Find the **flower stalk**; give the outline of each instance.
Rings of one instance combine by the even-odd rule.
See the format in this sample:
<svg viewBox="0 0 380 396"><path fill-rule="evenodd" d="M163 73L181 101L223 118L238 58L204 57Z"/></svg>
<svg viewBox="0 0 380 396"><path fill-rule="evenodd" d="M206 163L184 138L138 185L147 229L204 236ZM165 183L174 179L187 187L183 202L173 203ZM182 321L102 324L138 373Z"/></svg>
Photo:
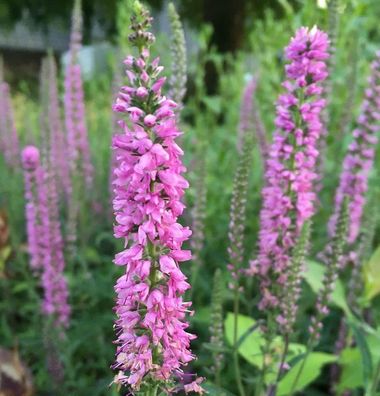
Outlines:
<svg viewBox="0 0 380 396"><path fill-rule="evenodd" d="M114 383L127 386L133 392L153 393L159 391L173 390L182 376L182 368L195 358L190 349L190 341L196 337L185 330L189 327L186 317L192 303L183 301L183 295L190 287L178 264L191 258L190 251L182 249L182 243L190 237L191 231L177 222L184 209L181 200L188 183L182 175L185 170L181 160L183 153L174 140L182 133L177 129L175 111L176 103L160 94L166 78L159 76L163 69L158 58L151 60L150 47L156 39L149 30L152 20L147 10L136 0L131 21L132 32L129 37L131 44L137 48L138 57L128 56L124 62L129 83L122 87L112 109L124 116L119 124L123 133L114 135L113 146L117 151L114 186L115 237L125 239L125 249L116 255L114 263L124 268L124 274L119 278L115 287L117 298L115 310L117 317L115 328L117 332L116 360L113 367L118 372L114 379ZM195 389L200 393L204 392L196 380L191 384L183 385L184 389Z"/></svg>

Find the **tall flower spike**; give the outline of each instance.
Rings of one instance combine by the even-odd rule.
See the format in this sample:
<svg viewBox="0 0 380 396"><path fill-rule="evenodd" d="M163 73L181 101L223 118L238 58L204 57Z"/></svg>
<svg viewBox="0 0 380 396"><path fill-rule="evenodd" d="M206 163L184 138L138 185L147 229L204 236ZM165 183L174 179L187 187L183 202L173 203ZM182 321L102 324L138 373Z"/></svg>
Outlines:
<svg viewBox="0 0 380 396"><path fill-rule="evenodd" d="M261 119L260 114L255 96L257 85L257 77L250 77L244 89L241 103L239 133L238 132L237 147L238 151L241 152L243 144L243 140L244 134L250 131L255 131L255 135L259 146L263 163L265 163L268 149L267 146L265 128Z"/></svg>
<svg viewBox="0 0 380 396"><path fill-rule="evenodd" d="M324 97L326 101L326 105L322 112L321 117L323 125L319 142L319 148L320 154L318 164L318 171L319 181L317 187L319 191L322 187L322 181L325 170L325 163L327 152L327 140L330 118L330 104L332 97L333 83L331 75L335 67L336 59L335 53L336 51L336 46L339 18L338 6L339 0L328 0L327 6L328 10L328 35L330 42L329 50L330 56L327 62L327 66L330 77L325 81L324 88Z"/></svg>
<svg viewBox="0 0 380 396"><path fill-rule="evenodd" d="M41 163L45 165L47 164L50 153L49 154L50 146L50 139L48 114L49 98L49 72L48 61L47 57L43 57L41 62L39 80L39 107L40 111L39 118L39 129L40 133L39 140L39 144L41 156Z"/></svg>
<svg viewBox="0 0 380 396"><path fill-rule="evenodd" d="M359 303L360 296L363 289L363 263L370 258L369 257L372 251L372 247L376 234L378 223L380 216L378 204L379 192L378 186L374 182L374 187L366 205L365 212L361 228L361 232L358 238L357 248L349 255L352 266L348 288L349 292L347 298L349 305L353 311L359 315L361 314L361 309Z"/></svg>
<svg viewBox="0 0 380 396"><path fill-rule="evenodd" d="M47 315L53 316L53 322L54 326L60 329L67 328L69 325L71 310L68 300L69 295L67 283L64 274L65 263L64 252L64 246L59 218L59 210L58 195L55 178L53 173L47 169L45 177L45 185L43 189L40 193L40 205L42 205L42 195L46 193L46 201L48 212L48 221L47 219L48 228L43 230L43 234L46 239L46 249L42 279L42 285L44 289L44 293L43 312Z"/></svg>
<svg viewBox="0 0 380 396"><path fill-rule="evenodd" d="M302 275L304 272L305 259L309 248L311 226L310 221L305 222L292 254L291 263L288 273L287 288L285 292L285 296L280 303L282 314L283 322L282 333L290 335L292 332L296 319L299 299L301 294L301 289Z"/></svg>
<svg viewBox="0 0 380 396"><path fill-rule="evenodd" d="M69 322L70 308L67 301L68 293L66 281L63 275L64 265L63 246L58 213L57 195L54 189L55 185L40 163L40 152L35 146L27 146L22 153L22 163L25 175L26 216L29 253L31 257L31 268L41 273L41 281L44 292L44 297L42 308L44 314L53 318L53 324L58 328L67 327Z"/></svg>
<svg viewBox="0 0 380 396"><path fill-rule="evenodd" d="M26 202L25 211L28 246L28 251L30 258L30 268L34 271L42 268L44 254L40 241L41 237L42 219L41 213L39 213L38 190L43 181L42 169L40 166L40 155L38 149L33 146L26 146L22 153L22 163L24 171L25 193L25 198Z"/></svg>
<svg viewBox="0 0 380 396"><path fill-rule="evenodd" d="M368 188L368 178L373 166L375 151L375 146L378 140L376 136L380 130L379 122L380 118L380 51L376 54L376 58L371 65L371 74L368 83L368 87L365 92L365 97L361 107L361 113L357 120L357 127L353 132L353 140L344 159L342 172L340 178L340 182L335 195L335 209L333 214L330 219L328 230L330 236L334 235L337 220L345 196L350 196L349 213L349 223L348 244L351 245L355 243L359 234L364 206L366 199L365 195Z"/></svg>
<svg viewBox="0 0 380 396"><path fill-rule="evenodd" d="M81 68L78 58L82 40L82 23L81 0L75 0L72 17L72 23L68 64L65 71L64 94L65 126L66 131L67 155L69 161L70 179L68 202L67 241L69 242L69 247L70 255L73 256L75 251L75 243L77 239L77 229L80 195L84 195L81 189L82 183L82 177L88 190L92 189L93 181L93 168L91 160L86 123L86 116L84 96Z"/></svg>
<svg viewBox="0 0 380 396"><path fill-rule="evenodd" d="M113 382L128 386L132 392L159 389L173 391L178 380L182 378L182 367L195 358L189 348L194 336L186 332L188 326L186 315L191 304L183 301L183 295L190 286L180 269L179 262L190 260L190 251L182 249L182 243L189 238L191 231L177 222L184 209L181 199L188 184L182 175L185 170L181 160L183 153L174 140L181 134L177 128L174 110L177 104L161 95L161 88L165 81L165 77L158 77L162 69L157 58L151 61L149 47L154 41L154 35L148 31L152 20L148 12L139 2L135 2L130 39L139 52L137 57L129 56L124 61L129 84L122 87L113 109L126 117L120 123L123 133L115 135L113 146L117 151L117 166L115 170L115 189L114 208L116 224L114 229L116 238L124 238L126 248L115 256L115 264L124 267L125 273L118 279L115 289L117 295L116 310L117 348L114 369L119 370ZM201 392L198 381L184 385L185 391L197 389Z"/></svg>
<svg viewBox="0 0 380 396"><path fill-rule="evenodd" d="M212 296L211 298L210 333L211 334L210 341L210 348L212 353L213 363L211 370L214 376L215 385L219 387L221 386L221 373L224 363L224 357L223 350L224 346L223 317L223 282L221 270L217 269L214 275Z"/></svg>
<svg viewBox="0 0 380 396"><path fill-rule="evenodd" d="M335 233L331 243L328 247L325 258L326 270L323 280L321 289L317 298L316 308L317 312L311 319L311 322L309 327L310 337L309 343L313 346L319 339L323 325L322 324L323 319L328 315L329 311L328 305L330 301L339 273L343 253L346 245L349 220L349 200L346 196L343 201L336 226Z"/></svg>
<svg viewBox="0 0 380 396"><path fill-rule="evenodd" d="M186 93L187 73L187 57L185 37L181 21L173 3L169 3L168 10L171 29L172 33L171 40L171 51L172 59L171 66L172 72L169 80L170 90L169 97L175 101L178 105L178 108L181 108L184 97Z"/></svg>
<svg viewBox="0 0 380 396"><path fill-rule="evenodd" d="M239 280L243 260L244 248L244 238L246 215L248 187L249 183L250 172L252 165L253 135L252 130L248 129L244 129L242 149L234 178L231 203L230 208L230 219L228 235L229 239L228 253L229 257L229 263L227 267L231 271L232 281L231 288L239 288Z"/></svg>
<svg viewBox="0 0 380 396"><path fill-rule="evenodd" d="M50 170L55 180L58 182L59 189L65 193L66 197L69 197L71 189L70 174L69 163L67 159L67 148L62 123L57 82L57 69L53 54L49 54L47 60L48 95L48 103L47 105L50 148Z"/></svg>
<svg viewBox="0 0 380 396"><path fill-rule="evenodd" d="M79 169L85 180L87 188L91 188L93 181L93 168L91 160L86 122L86 116L81 68L78 57L81 48L82 36L82 23L81 0L75 0L72 18L72 28L71 32L69 56L68 64L65 71L65 93L64 97L65 119L65 123L67 136L68 156L71 163L71 169L72 177L77 174Z"/></svg>
<svg viewBox="0 0 380 396"><path fill-rule="evenodd" d="M1 148L6 162L8 166L15 169L19 163L19 140L16 128L9 85L5 82L0 82L0 130Z"/></svg>
<svg viewBox="0 0 380 396"><path fill-rule="evenodd" d="M350 71L347 80L347 92L345 104L343 106L342 113L338 129L339 133L338 137L341 138L347 134L350 129L351 124L353 120L353 115L355 108L355 101L358 83L358 77L359 49L359 45L357 37L358 35L354 34L353 38L351 43L352 47L350 50L347 65Z"/></svg>
<svg viewBox="0 0 380 396"><path fill-rule="evenodd" d="M192 225L192 229L193 233L190 242L192 253L192 271L190 279L193 287L194 287L197 281L200 270L203 264L202 254L202 250L204 246L205 236L206 207L207 201L206 170L205 145L201 142L198 146L197 152L195 154L194 168L193 170L196 177L193 184L195 196L194 205L191 211Z"/></svg>
<svg viewBox="0 0 380 396"><path fill-rule="evenodd" d="M251 261L251 273L259 275L262 297L259 307L263 310L267 308L278 308L283 291L287 288L288 278L291 271L291 257L303 226L314 214L316 197L314 186L316 178L316 162L319 154L317 147L322 128L320 113L326 102L321 98L323 82L327 76L326 61L328 57L328 39L326 34L315 27L312 29L300 28L285 50L286 56L291 62L286 67L287 80L282 84L287 92L279 97L277 104L276 129L266 165L266 186L262 189L263 205L260 216L261 220L261 227L259 235L259 254L257 260ZM287 318L280 315L277 320L285 329Z"/></svg>

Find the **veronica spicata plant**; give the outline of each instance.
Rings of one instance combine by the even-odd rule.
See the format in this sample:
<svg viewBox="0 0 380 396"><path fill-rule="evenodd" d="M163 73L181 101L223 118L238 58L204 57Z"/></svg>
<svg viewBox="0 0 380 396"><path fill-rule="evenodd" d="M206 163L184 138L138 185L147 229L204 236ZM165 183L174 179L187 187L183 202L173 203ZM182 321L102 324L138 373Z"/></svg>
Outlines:
<svg viewBox="0 0 380 396"><path fill-rule="evenodd" d="M152 20L148 12L139 2L135 2L131 28L130 42L138 49L138 57L128 56L124 62L129 83L122 87L113 109L125 117L120 122L122 133L115 135L113 144L116 154L114 211L116 220L115 237L125 238L126 249L116 255L115 264L124 267L125 273L118 279L115 289L117 294L116 315L117 344L116 361L112 367L118 371L114 383L128 386L131 392L154 395L159 391L172 392L180 389L202 393L198 378L187 384L183 382L183 367L195 358L190 349L190 341L196 337L187 332L186 313L190 312L191 302L183 302L183 295L190 287L178 264L191 258L190 251L182 249L182 245L191 235L189 228L179 225L178 220L184 209L181 199L188 184L182 175L185 170L181 160L182 151L174 140L181 134L176 125L175 102L161 95L161 90L166 78L159 76L163 69L159 64L159 58L151 59L150 48L156 38L148 31Z"/></svg>
<svg viewBox="0 0 380 396"><path fill-rule="evenodd" d="M259 237L259 254L257 260L251 261L251 272L260 279L262 297L259 306L263 310L267 309L276 311L276 319L283 332L287 333L291 331L293 317L297 307L296 303L288 310L280 304L287 304L286 290L291 293L287 286L291 267L291 257L303 226L314 214L316 197L314 190L314 184L317 177L316 170L316 163L318 156L318 140L321 136L322 126L319 115L325 104L322 94L322 84L327 76L326 61L328 57L328 39L326 34L315 27L312 29L300 28L284 52L290 63L286 67L287 80L283 83L286 93L280 96L277 105L276 129L266 166L266 185L262 191L263 205L260 216L261 226ZM284 312L293 312L290 316L284 316Z"/></svg>
<svg viewBox="0 0 380 396"><path fill-rule="evenodd" d="M71 308L68 303L68 290L66 280L63 274L65 264L63 252L63 244L58 213L58 200L55 182L41 165L39 150L33 146L26 146L22 152L22 162L25 178L26 215L29 253L31 268L41 276L41 282L44 292L42 307L43 314L47 316L54 326L58 328L68 328Z"/></svg>

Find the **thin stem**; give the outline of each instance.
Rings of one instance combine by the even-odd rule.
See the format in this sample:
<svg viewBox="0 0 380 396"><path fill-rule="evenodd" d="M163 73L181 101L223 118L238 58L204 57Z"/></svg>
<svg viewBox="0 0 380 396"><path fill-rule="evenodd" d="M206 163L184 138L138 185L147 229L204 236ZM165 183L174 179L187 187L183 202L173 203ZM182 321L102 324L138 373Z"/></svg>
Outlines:
<svg viewBox="0 0 380 396"><path fill-rule="evenodd" d="M279 369L276 378L275 383L271 385L268 391L268 396L276 396L277 392L277 387L282 375L284 366L286 361L286 359L289 349L289 335L285 333L284 338L284 347L281 358L280 363Z"/></svg>
<svg viewBox="0 0 380 396"><path fill-rule="evenodd" d="M289 396L293 396L296 391L296 388L302 373L304 369L308 358L313 349L313 342L309 342L305 356L299 369L297 373L296 377L293 382Z"/></svg>
<svg viewBox="0 0 380 396"><path fill-rule="evenodd" d="M233 357L234 365L236 380L240 396L245 396L245 392L241 377L239 362L238 351L238 325L239 303L239 285L237 279L234 288L234 321L233 344Z"/></svg>
<svg viewBox="0 0 380 396"><path fill-rule="evenodd" d="M158 389L158 385L156 385L154 386L146 392L146 396L157 396Z"/></svg>
<svg viewBox="0 0 380 396"><path fill-rule="evenodd" d="M375 376L372 385L371 390L369 396L375 396L380 383L380 361L379 361L377 366Z"/></svg>
<svg viewBox="0 0 380 396"><path fill-rule="evenodd" d="M267 321L267 327L266 338L266 342L263 349L263 364L258 383L257 384L255 395L257 396L261 396L261 394L263 390L263 386L265 386L265 380L268 367L266 360L266 358L270 350L273 339L273 317L270 312L269 314L268 312Z"/></svg>

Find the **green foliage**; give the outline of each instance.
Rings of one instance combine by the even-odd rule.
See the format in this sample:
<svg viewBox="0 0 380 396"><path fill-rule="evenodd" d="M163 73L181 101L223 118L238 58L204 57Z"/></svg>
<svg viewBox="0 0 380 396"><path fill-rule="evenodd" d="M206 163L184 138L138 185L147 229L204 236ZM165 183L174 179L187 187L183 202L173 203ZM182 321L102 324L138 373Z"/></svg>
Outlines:
<svg viewBox="0 0 380 396"><path fill-rule="evenodd" d="M260 328L258 323L253 319L243 315L238 315L238 342L239 346L238 353L248 362L258 368L262 368L264 356L263 353L263 349L265 345L265 336ZM283 341L281 337L277 336L274 340L272 347L272 355L268 358L273 360L269 363L274 367L278 365L280 357L284 347ZM230 345L233 345L233 337L234 315L228 312L224 323L225 327L225 335L227 340ZM305 346L300 344L292 343L289 346L288 361L305 352ZM273 374L267 377L269 383L273 378Z"/></svg>
<svg viewBox="0 0 380 396"><path fill-rule="evenodd" d="M333 355L325 353L317 352L313 352L308 355L301 375L294 390L298 391L302 390L311 383L319 376L324 365L332 363L336 361L337 357ZM302 364L302 361L299 361L288 371L280 382L278 388L278 396L284 396L289 395L298 372Z"/></svg>
<svg viewBox="0 0 380 396"><path fill-rule="evenodd" d="M372 255L369 260L365 263L363 267L364 287L364 303L367 303L375 297L380 293L380 245Z"/></svg>
<svg viewBox="0 0 380 396"><path fill-rule="evenodd" d="M306 264L306 268L305 279L315 294L318 294L322 288L324 274L326 270L324 265L315 261L308 260ZM346 295L344 287L342 281L338 279L331 297L331 302L336 306L340 308L344 311L346 315L351 316L350 308L348 306L345 295Z"/></svg>
<svg viewBox="0 0 380 396"><path fill-rule="evenodd" d="M340 393L348 389L355 389L360 387L364 385L363 375L363 371L357 369L361 364L361 356L360 352L358 348L348 348L343 350L340 356L339 361L342 370L340 380L336 390Z"/></svg>

